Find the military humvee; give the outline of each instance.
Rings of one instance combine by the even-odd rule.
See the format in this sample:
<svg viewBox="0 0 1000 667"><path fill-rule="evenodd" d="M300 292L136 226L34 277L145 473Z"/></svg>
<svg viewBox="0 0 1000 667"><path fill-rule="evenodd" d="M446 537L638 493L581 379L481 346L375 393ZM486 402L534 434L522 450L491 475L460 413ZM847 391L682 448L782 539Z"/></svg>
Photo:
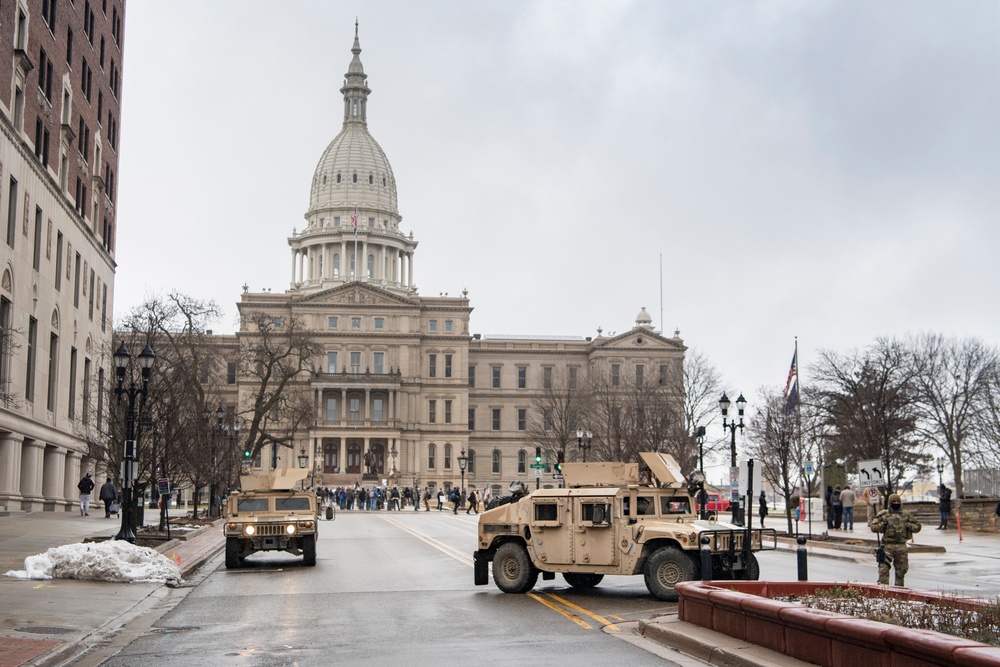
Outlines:
<svg viewBox="0 0 1000 667"><path fill-rule="evenodd" d="M314 493L294 489L295 484L305 478L307 470L289 469L266 476L241 475L241 491L232 493L226 500L224 531L226 538L225 566L231 569L240 567L247 556L259 551L282 551L303 556L303 565L312 566L316 565L316 540L318 536L318 502Z"/></svg>
<svg viewBox="0 0 1000 667"><path fill-rule="evenodd" d="M776 547L776 532L772 529L751 529L751 552L742 551L747 529L714 520L702 521L694 513L693 488L688 488L675 460L667 454L641 453L641 457L650 470L641 483L638 463L565 463L563 473L567 488L538 490L522 498L515 492L508 503L483 512L479 517L478 550L474 552L475 585L488 584L488 563L492 561L493 581L506 593L526 593L534 587L540 572L545 581L561 573L568 584L577 590L596 587L605 575L643 575L650 594L661 600L676 601L675 583L701 578L700 538L709 537L713 579L742 578L759 579L759 566L753 552Z"/></svg>

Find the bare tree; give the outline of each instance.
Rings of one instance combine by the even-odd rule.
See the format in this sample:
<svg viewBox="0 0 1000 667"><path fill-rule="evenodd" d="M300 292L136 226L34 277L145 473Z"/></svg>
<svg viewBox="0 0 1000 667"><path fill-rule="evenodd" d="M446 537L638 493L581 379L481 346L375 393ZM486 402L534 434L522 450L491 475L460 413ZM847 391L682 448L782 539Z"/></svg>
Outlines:
<svg viewBox="0 0 1000 667"><path fill-rule="evenodd" d="M841 458L855 459L878 458L885 461L887 486L890 492L895 488L906 468L916 466L920 460L918 444L915 439L916 425L912 368L904 347L894 340L881 338L864 350L841 354L825 350L820 351L818 362L811 366L811 375L815 380L815 404L823 413L829 432L825 439L825 459Z"/></svg>
<svg viewBox="0 0 1000 667"><path fill-rule="evenodd" d="M798 494L799 481L803 479L803 461L797 425L797 414L795 410L785 410L786 401L777 388L763 387L758 390L759 404L764 407L747 424L747 452L761 468L763 479L780 492L787 507L792 507L792 497ZM753 515L754 499L747 499L748 518ZM791 512L786 515L788 534L793 533Z"/></svg>
<svg viewBox="0 0 1000 667"><path fill-rule="evenodd" d="M241 415L246 419L245 441L253 459L267 445L292 448L297 431L308 425L315 416L308 389L308 382L314 359L322 353L322 348L310 335L308 330L297 318L277 316L264 312L242 313L243 325L239 345L238 373L249 391L241 395Z"/></svg>
<svg viewBox="0 0 1000 667"><path fill-rule="evenodd" d="M963 472L965 460L987 436L982 427L987 423L980 416L989 409L990 379L996 375L998 364L997 352L978 339L970 338L960 340L936 334L926 334L906 341L911 357L918 434L942 452L954 473L956 489L956 509L960 509L961 499L964 495Z"/></svg>
<svg viewBox="0 0 1000 667"><path fill-rule="evenodd" d="M587 387L581 384L573 385L566 376L557 369L553 369L551 377L547 377L539 394L532 401L527 427L528 436L536 445L541 447L550 460L558 460L560 454L567 461L567 451L577 442L577 431L585 426L586 418L588 414L589 394Z"/></svg>

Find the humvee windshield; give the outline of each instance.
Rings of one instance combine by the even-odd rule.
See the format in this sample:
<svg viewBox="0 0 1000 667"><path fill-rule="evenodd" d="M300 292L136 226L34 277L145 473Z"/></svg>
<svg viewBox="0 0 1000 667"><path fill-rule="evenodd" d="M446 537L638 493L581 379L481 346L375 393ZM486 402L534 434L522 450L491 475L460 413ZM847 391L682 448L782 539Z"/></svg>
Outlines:
<svg viewBox="0 0 1000 667"><path fill-rule="evenodd" d="M243 512L264 512L268 511L268 498L241 498L238 502L238 511Z"/></svg>
<svg viewBox="0 0 1000 667"><path fill-rule="evenodd" d="M275 501L276 511L283 511L306 510L310 509L309 498L297 497L291 498L276 498Z"/></svg>
<svg viewBox="0 0 1000 667"><path fill-rule="evenodd" d="M656 510L655 503L651 497L639 497L637 500L637 516L647 516L656 514Z"/></svg>
<svg viewBox="0 0 1000 667"><path fill-rule="evenodd" d="M678 498L665 496L661 498L661 514L687 514L691 513L689 499L687 498Z"/></svg>

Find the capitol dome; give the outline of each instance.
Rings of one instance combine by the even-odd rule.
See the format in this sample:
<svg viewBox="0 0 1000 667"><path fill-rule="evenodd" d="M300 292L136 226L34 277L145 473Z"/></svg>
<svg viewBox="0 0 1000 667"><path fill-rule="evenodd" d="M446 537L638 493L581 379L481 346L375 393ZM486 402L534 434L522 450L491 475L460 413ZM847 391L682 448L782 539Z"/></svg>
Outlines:
<svg viewBox="0 0 1000 667"><path fill-rule="evenodd" d="M370 92L360 57L361 50L356 29L352 51L353 57L340 92L344 95L344 122L342 130L330 143L318 161L311 185L309 210L305 215L311 226L319 224L321 219L329 219L334 215L358 208L379 219L389 221L390 228L395 228L399 221L396 184L392 169L383 150L367 129L367 99Z"/></svg>

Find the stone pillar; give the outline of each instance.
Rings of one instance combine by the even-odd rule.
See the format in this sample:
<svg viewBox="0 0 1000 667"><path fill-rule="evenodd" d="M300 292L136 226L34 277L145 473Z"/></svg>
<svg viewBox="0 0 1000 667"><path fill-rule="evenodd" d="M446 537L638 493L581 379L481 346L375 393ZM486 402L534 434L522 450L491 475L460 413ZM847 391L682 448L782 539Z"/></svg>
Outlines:
<svg viewBox="0 0 1000 667"><path fill-rule="evenodd" d="M297 250L293 250L292 254L291 269L291 284L295 285L296 281L296 266L298 254Z"/></svg>
<svg viewBox="0 0 1000 667"><path fill-rule="evenodd" d="M63 500L64 464L66 450L52 445L44 448L43 455L42 492L47 504L51 504L55 500Z"/></svg>
<svg viewBox="0 0 1000 667"><path fill-rule="evenodd" d="M7 432L0 434L0 509L9 510L18 510L21 506L20 476L23 435Z"/></svg>
<svg viewBox="0 0 1000 667"><path fill-rule="evenodd" d="M413 276L413 252L407 254L407 270L408 274L407 279L407 287L412 288L414 283Z"/></svg>
<svg viewBox="0 0 1000 667"><path fill-rule="evenodd" d="M44 443L33 439L25 438L21 456L22 460L20 482L21 494L23 498L22 509L29 510L43 510L42 484Z"/></svg>
<svg viewBox="0 0 1000 667"><path fill-rule="evenodd" d="M72 511L73 507L78 499L78 495L77 484L82 476L81 471L82 454L71 450L66 453L63 463L64 467L63 482L63 496L67 501L67 511ZM116 472L108 470L106 475L115 478L118 476Z"/></svg>

